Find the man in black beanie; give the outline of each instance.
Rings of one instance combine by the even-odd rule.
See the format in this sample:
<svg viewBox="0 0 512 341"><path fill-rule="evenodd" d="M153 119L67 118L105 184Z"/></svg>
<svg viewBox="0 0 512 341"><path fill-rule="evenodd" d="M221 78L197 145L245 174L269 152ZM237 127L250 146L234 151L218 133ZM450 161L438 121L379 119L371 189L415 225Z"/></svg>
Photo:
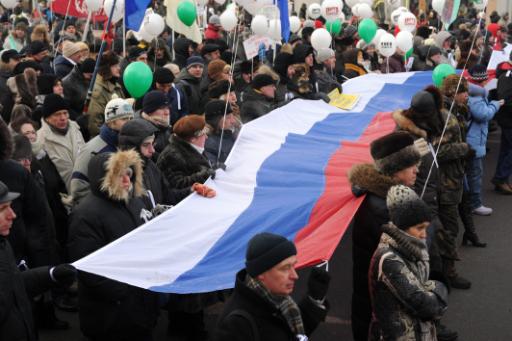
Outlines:
<svg viewBox="0 0 512 341"><path fill-rule="evenodd" d="M72 71L67 76L62 79L62 83L64 91L64 97L70 102L70 109L73 117L80 117L82 113L89 84L93 74L95 65L95 59L87 58L80 64L75 65Z"/></svg>
<svg viewBox="0 0 512 341"><path fill-rule="evenodd" d="M276 105L275 97L276 91L276 81L270 75L264 74L258 74L252 79L251 86L244 95L244 101L241 107L241 111L240 112L242 120L245 123L262 116L275 109Z"/></svg>
<svg viewBox="0 0 512 341"><path fill-rule="evenodd" d="M305 340L325 318L329 306L325 300L331 276L325 271L317 267L313 269L308 280L308 295L298 304L289 296L293 291L295 281L299 278L295 269L297 261L295 244L282 236L265 232L256 235L249 241L246 256L246 268L237 273L234 293L226 304L219 320L214 339L218 341L229 340L249 341L254 340Z"/></svg>
<svg viewBox="0 0 512 341"><path fill-rule="evenodd" d="M182 117L188 115L189 112L187 96L183 92L182 90L177 88L174 83L175 76L168 68L160 67L155 70L154 75L155 89L164 92L167 96L170 103L171 113L170 124L172 125Z"/></svg>

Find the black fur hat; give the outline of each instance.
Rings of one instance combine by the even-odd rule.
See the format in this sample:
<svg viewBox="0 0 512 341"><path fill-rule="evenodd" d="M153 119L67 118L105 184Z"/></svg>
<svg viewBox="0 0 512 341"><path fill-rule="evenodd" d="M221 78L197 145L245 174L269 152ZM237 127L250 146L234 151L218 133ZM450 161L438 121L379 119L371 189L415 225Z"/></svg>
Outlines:
<svg viewBox="0 0 512 341"><path fill-rule="evenodd" d="M112 76L110 69L110 67L119 64L119 58L117 54L112 51L108 51L104 53L103 54L100 61L98 72L103 78L107 80L111 78Z"/></svg>
<svg viewBox="0 0 512 341"><path fill-rule="evenodd" d="M397 172L417 164L420 160L421 157L419 152L414 145L414 140L411 135L405 132L394 132L373 141L370 146L371 155L374 160L376 168L380 173L391 176Z"/></svg>

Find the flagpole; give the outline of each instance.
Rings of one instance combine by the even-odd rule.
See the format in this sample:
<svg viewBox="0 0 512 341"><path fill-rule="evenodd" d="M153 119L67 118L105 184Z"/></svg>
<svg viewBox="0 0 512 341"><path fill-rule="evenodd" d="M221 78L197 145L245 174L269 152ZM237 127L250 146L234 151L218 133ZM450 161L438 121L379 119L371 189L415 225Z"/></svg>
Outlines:
<svg viewBox="0 0 512 341"><path fill-rule="evenodd" d="M126 56L126 4L123 9L123 22L122 26L123 34L123 58L127 57Z"/></svg>
<svg viewBox="0 0 512 341"><path fill-rule="evenodd" d="M91 99L100 63L104 49L105 49L107 34L109 32L117 0L113 0L112 7L110 11L110 14L107 21L107 25L105 31L103 35L102 40L96 61L94 70L91 79L84 104L83 114L86 115L88 111L88 107Z"/></svg>
<svg viewBox="0 0 512 341"><path fill-rule="evenodd" d="M83 34L81 41L83 42L87 41L86 40L90 25L92 16L92 11L89 11L85 26Z"/></svg>

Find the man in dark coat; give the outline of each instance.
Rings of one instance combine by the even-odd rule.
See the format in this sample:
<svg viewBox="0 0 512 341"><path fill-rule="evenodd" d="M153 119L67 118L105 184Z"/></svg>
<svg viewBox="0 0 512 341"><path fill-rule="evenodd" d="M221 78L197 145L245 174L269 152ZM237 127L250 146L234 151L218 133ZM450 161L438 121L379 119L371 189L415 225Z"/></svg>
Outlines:
<svg viewBox="0 0 512 341"><path fill-rule="evenodd" d="M200 56L192 56L187 59L186 66L176 78L176 85L187 97L187 101L189 105L189 113L194 114L203 114L205 105L207 100L207 96L201 96L201 81L205 66L205 62Z"/></svg>
<svg viewBox="0 0 512 341"><path fill-rule="evenodd" d="M230 104L223 100L213 100L208 102L205 109L205 115L206 123L209 124L212 130L208 133L208 138L205 143L205 154L213 165L220 163L224 163L230 152L236 140L234 133L235 126L237 122L233 114L233 111Z"/></svg>
<svg viewBox="0 0 512 341"><path fill-rule="evenodd" d="M413 138L405 132L395 132L387 135L372 142L371 147L371 154L375 164L362 164L356 165L349 171L349 180L352 186L352 192L357 198L366 195L353 220L353 277L352 314L352 330L355 341L367 340L371 314L371 308L368 283L368 271L372 256L378 245L382 231L382 226L389 221L389 215L386 205L386 196L388 191L393 185L402 184L413 187L418 171L418 165L421 156L414 144Z"/></svg>
<svg viewBox="0 0 512 341"><path fill-rule="evenodd" d="M171 133L170 118L170 105L169 100L165 93L159 90L154 90L147 93L144 97L141 118L148 121L158 129L155 134L155 140L154 145L156 153L153 160L157 160L158 156L168 144Z"/></svg>
<svg viewBox="0 0 512 341"><path fill-rule="evenodd" d="M234 293L226 304L219 320L214 340L219 341L250 341L263 340L267 341L280 340L302 340L311 335L321 321L325 319L329 305L325 299L329 285L330 277L328 273L320 268L313 268L308 281L308 293L298 305L290 296L293 291L295 282L298 278L295 268L297 261L295 244L282 236L270 233L261 233L256 235L249 241L246 256L246 268L237 273Z"/></svg>
<svg viewBox="0 0 512 341"><path fill-rule="evenodd" d="M162 67L156 69L154 73L154 77L155 89L164 92L168 97L170 105L171 116L170 121L171 126L182 117L187 115L189 113L187 97L185 95L181 90L173 84L175 77L172 72L168 68Z"/></svg>
<svg viewBox="0 0 512 341"><path fill-rule="evenodd" d="M141 198L144 194L142 174L142 162L137 152L130 150L113 153L101 153L92 158L89 165L89 175L91 191L73 211L70 218L70 237L68 247L71 259L76 260L86 256L124 235L132 231L143 223L142 217L151 217L151 213L145 210ZM157 295L149 291L85 272L79 272L78 279L79 305L79 314L80 324L83 334L92 340L151 340L152 330L156 324L158 313L158 302Z"/></svg>
<svg viewBox="0 0 512 341"><path fill-rule="evenodd" d="M37 340L29 297L33 297L41 294L57 284L68 286L75 280L76 270L70 265L65 264L54 267L43 266L21 272L18 268L18 262L7 239L16 217L15 213L11 206L12 201L19 197L21 193L10 192L7 186L0 180L0 285L1 289L0 294L0 336L0 340L20 340L33 341Z"/></svg>
<svg viewBox="0 0 512 341"><path fill-rule="evenodd" d="M206 125L204 117L199 115L189 115L182 118L174 125L173 130L174 133L169 144L159 156L157 164L164 175L171 188L190 188L195 182L204 183L210 176L214 176L215 172L206 156L204 156L204 147L207 136L205 126Z"/></svg>
<svg viewBox="0 0 512 341"><path fill-rule="evenodd" d="M93 59L88 58L79 65L76 65L68 75L62 79L62 83L64 91L64 97L70 102L70 109L73 113L73 117L80 117L83 112L83 108L89 84L94 70L95 62Z"/></svg>
<svg viewBox="0 0 512 341"><path fill-rule="evenodd" d="M5 122L9 122L10 120L11 113L14 103L13 97L7 85L7 80L13 76L13 71L16 65L19 63L22 56L16 51L16 50L12 49L3 51L1 58L0 67L0 113Z"/></svg>
<svg viewBox="0 0 512 341"><path fill-rule="evenodd" d="M185 68L192 49L191 47L193 42L189 39L184 37L179 37L181 38L177 38L174 42L173 48L175 52L175 58L172 62L176 64L181 69Z"/></svg>
<svg viewBox="0 0 512 341"><path fill-rule="evenodd" d="M249 88L244 94L244 100L240 112L242 120L245 123L264 115L276 108L276 103L275 99L276 93L276 82L270 75L262 74L258 74L253 79Z"/></svg>
<svg viewBox="0 0 512 341"><path fill-rule="evenodd" d="M70 41L66 41L63 45L63 54L57 57L54 62L55 73L59 79L61 79L67 76L79 62L82 56L81 51L81 46L78 44Z"/></svg>

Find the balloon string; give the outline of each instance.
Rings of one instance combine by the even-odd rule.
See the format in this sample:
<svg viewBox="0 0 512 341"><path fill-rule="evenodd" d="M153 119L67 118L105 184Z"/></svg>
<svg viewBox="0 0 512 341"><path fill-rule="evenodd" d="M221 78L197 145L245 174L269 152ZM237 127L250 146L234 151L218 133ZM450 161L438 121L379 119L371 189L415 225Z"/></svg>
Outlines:
<svg viewBox="0 0 512 341"><path fill-rule="evenodd" d="M447 128L455 103L455 99L453 99L451 103L450 107L440 138L438 146L436 148L431 165L424 185L421 193L420 198L422 199L424 195L431 176L434 165L437 161L437 156L439 152L440 148L443 143L443 139L446 132ZM469 59L471 53L469 53L466 59L460 76L457 85L455 92L455 96L458 92L463 76L464 71L466 70ZM477 27L474 32L474 36L469 50L471 52L474 46L478 34L482 19L481 15ZM485 14L487 7L484 7L484 13Z"/></svg>

